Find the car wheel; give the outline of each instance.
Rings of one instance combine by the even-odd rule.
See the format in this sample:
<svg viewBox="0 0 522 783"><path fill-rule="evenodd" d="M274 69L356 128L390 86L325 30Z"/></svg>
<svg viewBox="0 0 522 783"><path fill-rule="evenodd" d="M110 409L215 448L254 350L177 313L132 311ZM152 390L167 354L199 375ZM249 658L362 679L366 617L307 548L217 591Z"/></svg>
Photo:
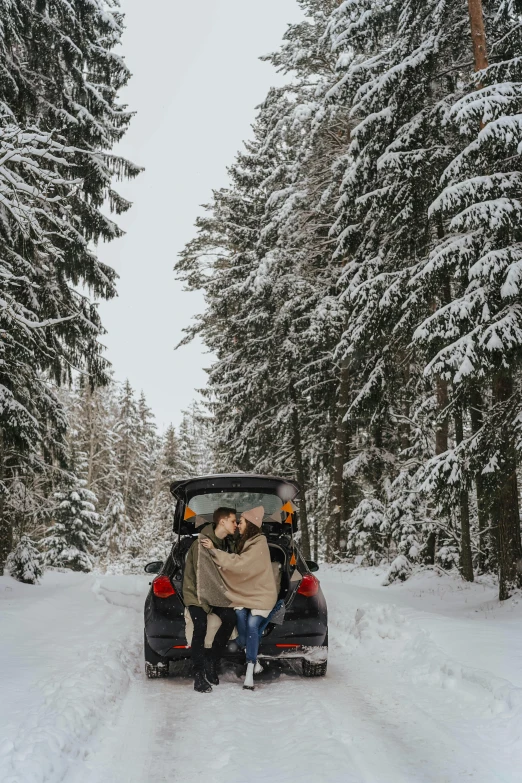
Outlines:
<svg viewBox="0 0 522 783"><path fill-rule="evenodd" d="M305 677L317 677L326 675L327 669L327 661L316 663L305 660L303 660L302 665L302 672Z"/></svg>
<svg viewBox="0 0 522 783"><path fill-rule="evenodd" d="M144 635L144 647L145 671L147 678L152 679L166 677L168 676L169 670L168 660L157 654L149 645L147 639L145 632Z"/></svg>
<svg viewBox="0 0 522 783"><path fill-rule="evenodd" d="M302 672L305 677L314 677L325 676L327 671L327 661L319 662L317 663L305 660L302 660ZM323 646L328 648L328 632L327 630Z"/></svg>
<svg viewBox="0 0 522 783"><path fill-rule="evenodd" d="M146 661L145 664L145 672L148 679L166 678L169 674L168 668L168 664L163 664L155 665L151 664Z"/></svg>

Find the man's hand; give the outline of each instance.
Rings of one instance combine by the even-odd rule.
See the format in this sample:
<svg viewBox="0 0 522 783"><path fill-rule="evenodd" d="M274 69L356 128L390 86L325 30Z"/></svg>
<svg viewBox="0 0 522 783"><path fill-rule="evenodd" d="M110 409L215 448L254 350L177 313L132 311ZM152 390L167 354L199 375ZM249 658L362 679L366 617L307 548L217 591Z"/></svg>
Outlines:
<svg viewBox="0 0 522 783"><path fill-rule="evenodd" d="M210 539L205 537L206 538L201 538L201 545L207 549L211 549L215 547L213 543Z"/></svg>

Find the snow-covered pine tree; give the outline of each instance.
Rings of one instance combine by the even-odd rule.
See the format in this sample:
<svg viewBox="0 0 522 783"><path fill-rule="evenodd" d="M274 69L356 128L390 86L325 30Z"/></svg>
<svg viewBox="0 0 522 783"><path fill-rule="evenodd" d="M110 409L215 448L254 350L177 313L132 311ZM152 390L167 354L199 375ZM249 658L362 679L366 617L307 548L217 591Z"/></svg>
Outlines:
<svg viewBox="0 0 522 783"><path fill-rule="evenodd" d="M165 560L173 540L173 525L175 504L171 495L167 490L163 490L151 499L145 513L143 525L140 531L141 547L140 555L144 561L156 560Z"/></svg>
<svg viewBox="0 0 522 783"><path fill-rule="evenodd" d="M462 35L467 23L467 8L444 2L416 2L377 4L355 0L344 3L332 16L330 31L334 45L341 52L339 62L342 77L330 93L330 100L350 102L355 123L345 174L339 217L339 250L352 256L346 268L346 285L351 304L345 339L346 354L357 359L364 384L349 413L369 412L373 430L369 445L386 462L376 465L376 476L393 478L405 468L405 459L415 473L415 456L419 456L433 421L425 421L420 440L415 432L415 410L427 411L422 359L410 346L417 323L429 315L448 291L448 283L437 269L436 285L429 292L419 284L416 274L418 261L426 258L442 227L429 219L428 210L438 191L440 177L451 156L452 135L443 122L448 99L453 93L461 62L465 64L470 41ZM447 398L440 392L441 419L448 420ZM460 492L461 526L465 530L464 493ZM445 379L434 375L436 391L443 392ZM396 490L406 486L404 481L394 484Z"/></svg>
<svg viewBox="0 0 522 783"><path fill-rule="evenodd" d="M174 426L171 423L167 428L163 436L158 468L159 480L161 489L169 489L171 483L177 478L183 475L184 467L181 460L180 445L179 439Z"/></svg>
<svg viewBox="0 0 522 783"><path fill-rule="evenodd" d="M141 495L143 489L139 482L138 476L141 453L140 434L141 423L134 391L127 379L119 391L117 405L117 419L114 429L116 437L116 450L119 479L119 487L127 513L134 526L138 524Z"/></svg>
<svg viewBox="0 0 522 783"><path fill-rule="evenodd" d="M294 75L291 91L296 94L292 118L293 134L285 138L285 144L295 148L290 160L289 180L285 188L273 194L269 201L269 221L276 225L278 254L281 258L280 269L287 280L286 304L293 313L296 351L293 363L298 381L295 386L299 402L295 430L299 434L304 448L296 449L295 467L301 484L317 483L311 474L311 465L326 473L330 491L328 514L321 509L327 541L326 559L331 560L340 548L341 522L350 512L353 493L352 480L344 481L343 468L350 452L350 428L345 416L353 379L342 356L336 354L344 327L346 303L340 298L338 285L344 262L333 256L335 241L332 231L341 178L341 168L335 165L349 144L351 124L347 108L341 104L325 103L324 98L330 88L337 58L324 33L330 13L339 4L333 0L307 0L301 4L306 15L305 21L289 27L281 50L269 57L276 67ZM321 442L330 446L317 454L312 444Z"/></svg>
<svg viewBox="0 0 522 783"><path fill-rule="evenodd" d="M522 338L522 314L519 303L519 271L521 263L520 202L522 127L520 120L522 89L520 10L517 3L500 1L486 4L485 28L491 44L491 64L456 89L451 101L447 100L444 121L446 132L455 140L441 180L440 190L431 207L431 216L443 226L439 240L421 274L433 285L435 268L449 279L448 297L416 331L418 342L432 349L426 373L443 375L452 383L452 405L455 412L455 447L441 462L429 465L442 494L444 477L459 495L460 506L474 478L477 497L481 566L486 552L492 565L498 565L501 600L507 598L520 579L517 565L522 555L517 477L518 425L521 407L518 383ZM484 532L488 526L493 530L488 542Z"/></svg>
<svg viewBox="0 0 522 783"><path fill-rule="evenodd" d="M11 576L21 582L28 584L36 584L40 579L43 574L44 569L41 555L31 538L26 535L22 535L18 543L7 559L6 566L7 570Z"/></svg>
<svg viewBox="0 0 522 783"><path fill-rule="evenodd" d="M214 457L210 417L202 404L198 402L193 402L186 411L183 411L182 421L179 428L177 443L179 458L177 457L171 434L169 459L174 461L169 465L173 467L178 464L181 472L177 477L208 475L214 473Z"/></svg>
<svg viewBox="0 0 522 783"><path fill-rule="evenodd" d="M321 178L328 170L328 161L324 155L314 172L315 218L303 181L298 181L298 155L306 156L305 137L311 109L284 90L272 90L259 112L254 138L231 169L232 188L216 195L212 219L200 223L200 237L188 246L177 268L193 286L205 285L210 308L198 328L219 358L210 375L211 410L215 414L218 449L222 465L267 472L274 471L297 475L305 487L307 483L306 422L310 415L320 427L328 382L319 368L333 367L331 344L328 364L328 345L321 327L328 322L321 307L320 323L306 331L312 309L320 303L325 284L321 279L320 259L327 254L327 202L319 209ZM201 259L205 264L210 250L219 257L212 278L193 273ZM303 546L308 553L306 507L302 503ZM305 383L303 367L309 365L317 377L310 383ZM306 226L315 243L308 243L298 230ZM306 260L309 264L306 277L298 268ZM296 36L306 38L310 30L304 29ZM298 98L310 98L301 91Z"/></svg>
<svg viewBox="0 0 522 783"><path fill-rule="evenodd" d="M209 214L197 222L199 235L182 253L176 269L191 287L204 287L209 308L188 334L189 340L198 332L217 357L209 375L210 409L215 420L216 450L218 465L222 468L252 469L267 458L267 451L274 451L275 441L267 436L268 410L275 407L273 398L278 392L277 376L284 375L285 369L277 359L278 344L265 333L272 320L272 314L265 312L273 303L264 287L264 267L260 267L260 259L264 254L259 245L267 196L263 183L271 176L277 166L280 147L274 145L263 154L260 147L277 125L280 92L272 91L261 109L254 130L254 141L247 143L245 152L239 154L235 163L230 169L231 187L214 193L214 203L208 207ZM215 257L210 274L203 274L203 267L207 267L209 254ZM267 305L260 310L258 304L264 295Z"/></svg>
<svg viewBox="0 0 522 783"><path fill-rule="evenodd" d="M2 200L0 219L1 294L7 306L1 310L1 331L3 407L10 414L2 419L0 438L0 569L11 546L13 521L6 512L5 498L11 482L18 479L42 452L47 459L63 447L63 414L48 381L51 377L57 384L71 378L71 367L86 367L94 383L106 381L106 365L98 339L102 330L97 310L81 288L100 298L114 296L114 271L99 262L91 246L101 238L110 239L120 234L116 225L102 214L104 201L119 214L130 206L111 186L114 176L134 176L140 170L109 151L125 132L131 115L118 101L118 91L128 81L129 73L121 57L114 52L120 41L123 20L116 0L42 4L15 0L1 4L0 50L0 146ZM10 458L16 448L16 461Z"/></svg>
<svg viewBox="0 0 522 783"><path fill-rule="evenodd" d="M33 476L38 467L36 463L63 456L63 441L65 430L65 417L58 398L48 379L48 372L59 367L61 351L54 336L66 325L62 317L74 317L74 306L65 312L58 306L49 309L46 292L47 259L60 257L60 247L65 238L62 219L65 215L65 204L70 188L62 187L63 171L67 166L67 153L64 144L54 141L49 134L34 130L25 133L14 123L6 107L0 103L0 190L2 194L0 209L0 295L3 305L0 309L0 396L3 415L0 422L0 571L13 544L14 507L9 498L10 490L25 477ZM48 157L55 160L57 170L48 172L41 162ZM56 195L56 190L64 195L62 199Z"/></svg>
<svg viewBox="0 0 522 783"><path fill-rule="evenodd" d="M152 495L145 510L143 524L140 534L143 548L142 553L145 560L164 559L172 543L175 501L170 492L170 485L176 479L198 474L200 467L196 470L194 464L191 471L189 462L181 458L181 442L178 438L174 427L171 423L161 438L156 457L151 485L152 489ZM188 437L187 412L184 416L185 428L185 435ZM203 471L209 473L213 470L212 466L202 467ZM203 437L204 442L209 445L208 433L204 432ZM193 453L192 444L189 443L188 453Z"/></svg>
<svg viewBox="0 0 522 783"><path fill-rule="evenodd" d="M41 544L45 551L45 563L49 566L69 568L74 571L92 571L99 532L99 517L95 510L96 496L86 488L85 480L72 476L63 489L55 494L56 507L53 522Z"/></svg>
<svg viewBox="0 0 522 783"><path fill-rule="evenodd" d="M115 561L126 552L127 546L127 539L131 530L131 523L126 513L125 506L121 492L115 490L112 494L106 507L101 517L101 532L98 547L98 553L101 561L106 563Z"/></svg>
<svg viewBox="0 0 522 783"><path fill-rule="evenodd" d="M116 449L116 434L114 430L116 422L117 408L115 386L113 380L106 386L93 388L83 375L76 379L71 393L62 393L67 412L68 427L67 436L70 450L77 449L85 455L84 473L82 477L87 481L87 488L96 494L100 508L105 508L119 479Z"/></svg>
<svg viewBox="0 0 522 783"><path fill-rule="evenodd" d="M137 434L138 442L138 461L136 467L136 477L135 481L138 494L137 503L137 513L140 519L144 518L148 504L153 500L155 493L155 477L156 467L160 457L161 444L157 434L157 430L153 414L142 391L138 400L137 410L139 421L139 426Z"/></svg>
<svg viewBox="0 0 522 783"><path fill-rule="evenodd" d="M377 499L368 497L361 501L349 519L350 529L346 548L351 555L363 555L366 564L377 565L384 559L389 559L390 531L390 523L388 518L386 506Z"/></svg>
<svg viewBox="0 0 522 783"><path fill-rule="evenodd" d="M292 432L300 432L307 497L324 513L325 493L330 486L329 558L353 525L352 541L367 520L371 501L385 507L390 556L397 552L396 576L408 575L410 561L459 565L465 578L473 578L471 554L480 567L489 567L499 559L498 530L510 542L510 561L501 568L513 574L519 532L516 460L519 438L518 245L518 188L519 6L510 0L485 3L486 29L491 38L490 66L475 77L467 6L446 0L344 0L302 0L308 19L289 28L281 50L267 58L294 77L289 87L272 91L260 110L253 139L231 169L231 187L217 193L197 237L183 255L177 269L192 288L204 288L208 307L195 328L219 358L210 372L208 400L215 417L220 466L297 472ZM474 482L477 501L469 495ZM494 535L488 540L490 518Z"/></svg>

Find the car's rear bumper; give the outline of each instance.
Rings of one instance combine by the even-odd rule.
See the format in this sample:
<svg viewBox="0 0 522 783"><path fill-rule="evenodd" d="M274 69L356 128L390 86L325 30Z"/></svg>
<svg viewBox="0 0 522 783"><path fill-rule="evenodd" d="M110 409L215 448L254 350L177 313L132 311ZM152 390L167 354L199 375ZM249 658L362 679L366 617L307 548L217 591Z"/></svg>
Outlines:
<svg viewBox="0 0 522 783"><path fill-rule="evenodd" d="M294 659L305 660L315 663L322 663L328 661L328 646L307 646L303 645L298 648L283 650L274 655L259 652L258 657L259 660L273 661Z"/></svg>
<svg viewBox="0 0 522 783"><path fill-rule="evenodd" d="M323 643L315 645L311 645L308 640L302 640L302 643L294 639L291 644L283 644L279 646L271 644L261 644L258 655L259 660L271 661L299 659L317 663L325 662L328 658L328 646ZM188 659L191 657L191 647L186 645L186 639L148 639L150 646L166 659L173 661ZM232 643L224 652L223 657L228 660L235 662L244 662L244 652L238 651L237 646Z"/></svg>

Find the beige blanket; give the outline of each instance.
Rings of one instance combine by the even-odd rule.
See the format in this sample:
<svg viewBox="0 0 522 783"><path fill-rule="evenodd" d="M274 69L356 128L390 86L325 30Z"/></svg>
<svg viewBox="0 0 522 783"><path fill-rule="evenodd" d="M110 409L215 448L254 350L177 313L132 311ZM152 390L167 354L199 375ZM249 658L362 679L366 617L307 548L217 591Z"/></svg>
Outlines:
<svg viewBox="0 0 522 783"><path fill-rule="evenodd" d="M198 561L198 573L197 577L198 597L200 601L206 601L210 606L229 607L243 607L251 609L271 610L277 601L277 591L268 544L264 535L260 534L247 541L241 554L231 554L214 549L207 550L198 542L200 549Z"/></svg>

